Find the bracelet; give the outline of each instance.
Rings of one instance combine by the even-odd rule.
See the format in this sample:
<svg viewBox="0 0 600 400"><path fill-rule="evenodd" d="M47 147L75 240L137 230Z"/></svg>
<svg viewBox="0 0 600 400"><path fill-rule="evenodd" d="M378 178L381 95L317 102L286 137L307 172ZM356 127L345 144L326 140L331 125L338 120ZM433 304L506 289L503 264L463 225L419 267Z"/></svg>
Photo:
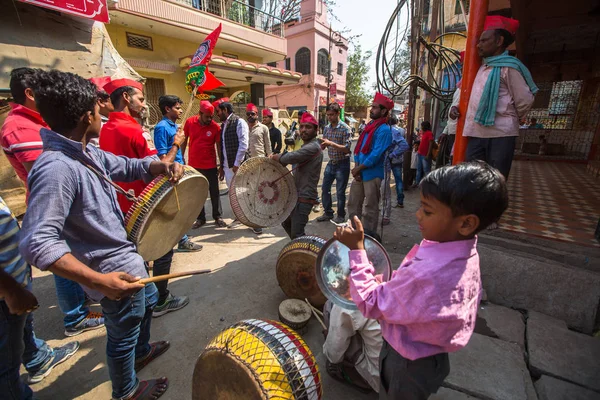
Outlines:
<svg viewBox="0 0 600 400"><path fill-rule="evenodd" d="M175 143L173 143L173 146L176 146L179 150L181 148L179 144Z"/></svg>

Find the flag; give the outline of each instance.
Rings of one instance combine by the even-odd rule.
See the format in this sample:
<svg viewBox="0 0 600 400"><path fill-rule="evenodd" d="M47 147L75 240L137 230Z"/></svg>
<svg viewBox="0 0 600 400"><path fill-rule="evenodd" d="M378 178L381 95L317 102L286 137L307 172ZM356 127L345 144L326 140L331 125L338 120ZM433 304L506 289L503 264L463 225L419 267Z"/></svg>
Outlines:
<svg viewBox="0 0 600 400"><path fill-rule="evenodd" d="M188 93L192 93L197 86L197 96L201 94L202 92L212 90L225 85L208 71L208 64L212 56L212 52L215 46L221 32L221 23L217 28L207 36L205 40L200 45L193 56L188 70L186 73L186 82L185 82Z"/></svg>

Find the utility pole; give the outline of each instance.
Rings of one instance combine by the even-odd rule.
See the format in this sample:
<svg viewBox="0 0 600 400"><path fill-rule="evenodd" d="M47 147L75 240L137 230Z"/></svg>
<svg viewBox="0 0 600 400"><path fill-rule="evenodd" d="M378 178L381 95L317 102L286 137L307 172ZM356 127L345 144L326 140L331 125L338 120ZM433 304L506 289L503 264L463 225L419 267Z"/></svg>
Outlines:
<svg viewBox="0 0 600 400"><path fill-rule="evenodd" d="M431 26L429 34L429 43L431 43L437 38L438 32L438 22L439 16L440 0L432 0L431 5ZM435 129L433 126L433 122L431 118L432 104L433 95L429 92L425 92L425 101L424 120L432 122L432 129L435 133ZM431 85L433 83L434 77L433 73L428 73L427 80L428 85ZM432 58L428 53L428 63L432 62ZM429 71L437 66L436 65L429 67ZM437 65L437 59L436 62Z"/></svg>

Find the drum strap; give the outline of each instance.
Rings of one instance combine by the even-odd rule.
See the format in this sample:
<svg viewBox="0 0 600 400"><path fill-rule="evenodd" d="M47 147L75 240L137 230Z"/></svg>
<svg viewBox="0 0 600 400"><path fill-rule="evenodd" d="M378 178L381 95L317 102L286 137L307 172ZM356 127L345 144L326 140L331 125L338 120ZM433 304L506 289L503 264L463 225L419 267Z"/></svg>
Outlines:
<svg viewBox="0 0 600 400"><path fill-rule="evenodd" d="M321 153L317 152L309 159L297 165L293 168L278 178L273 181L272 184L273 184L282 179L289 174L290 174L301 167L305 165L311 161ZM315 204L319 204L318 202Z"/></svg>

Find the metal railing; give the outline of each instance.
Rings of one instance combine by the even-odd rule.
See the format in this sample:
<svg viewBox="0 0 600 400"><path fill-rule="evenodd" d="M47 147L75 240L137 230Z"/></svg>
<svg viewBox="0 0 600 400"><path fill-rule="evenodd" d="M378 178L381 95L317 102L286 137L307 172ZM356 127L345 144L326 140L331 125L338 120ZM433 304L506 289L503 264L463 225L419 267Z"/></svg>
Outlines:
<svg viewBox="0 0 600 400"><path fill-rule="evenodd" d="M171 0L176 2L198 10L218 16L273 35L283 37L284 33L283 28L283 21L279 18L269 14L252 6L240 0Z"/></svg>

